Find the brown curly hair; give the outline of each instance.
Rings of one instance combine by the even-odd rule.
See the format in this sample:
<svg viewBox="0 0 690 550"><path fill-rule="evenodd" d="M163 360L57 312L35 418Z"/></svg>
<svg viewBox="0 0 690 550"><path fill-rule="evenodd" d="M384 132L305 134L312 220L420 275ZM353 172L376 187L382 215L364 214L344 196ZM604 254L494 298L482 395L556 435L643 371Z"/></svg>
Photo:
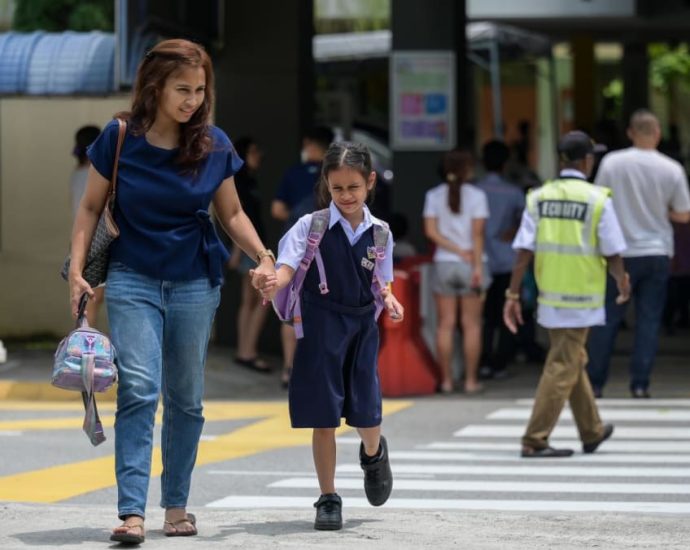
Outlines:
<svg viewBox="0 0 690 550"><path fill-rule="evenodd" d="M179 70L189 67L201 67L205 70L206 87L204 101L187 123L180 124L180 136L179 151L175 162L186 172L195 172L198 166L211 152L213 145L209 127L214 101L214 75L211 59L202 46L193 42L181 39L173 39L160 42L146 54L138 66L133 93L131 111L116 113L116 117L129 121L129 131L135 135L144 135L154 123L157 112L160 94L168 78Z"/></svg>

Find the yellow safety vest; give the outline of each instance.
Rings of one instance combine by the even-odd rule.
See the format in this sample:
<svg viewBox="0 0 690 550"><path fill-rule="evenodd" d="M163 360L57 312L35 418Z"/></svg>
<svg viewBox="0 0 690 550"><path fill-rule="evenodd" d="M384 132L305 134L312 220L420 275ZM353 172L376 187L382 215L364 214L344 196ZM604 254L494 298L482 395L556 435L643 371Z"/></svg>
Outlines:
<svg viewBox="0 0 690 550"><path fill-rule="evenodd" d="M609 190L578 179L559 179L545 184L528 194L527 205L528 211L536 223L535 276L539 292L538 303L561 308L591 308L603 306L605 300L606 278L606 262L599 251L597 230L605 202L610 195Z"/></svg>

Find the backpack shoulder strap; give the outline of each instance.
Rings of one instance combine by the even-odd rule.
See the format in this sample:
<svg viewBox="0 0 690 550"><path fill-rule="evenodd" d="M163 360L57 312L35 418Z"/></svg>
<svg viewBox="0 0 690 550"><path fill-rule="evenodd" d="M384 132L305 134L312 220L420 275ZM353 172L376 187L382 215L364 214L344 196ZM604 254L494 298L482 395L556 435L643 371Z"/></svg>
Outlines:
<svg viewBox="0 0 690 550"><path fill-rule="evenodd" d="M385 221L380 224L374 224L373 229L373 233L374 245L377 249L377 260L378 258L378 250L381 249L383 254L381 258L385 257L385 251L388 241L390 234L390 230L388 225Z"/></svg>
<svg viewBox="0 0 690 550"><path fill-rule="evenodd" d="M314 259L316 260L319 276L319 287L321 294L326 294L329 292L326 278L325 267L319 249L319 245L328 228L330 220L330 211L328 208L313 212L309 233L307 240L307 251L303 260L305 273Z"/></svg>

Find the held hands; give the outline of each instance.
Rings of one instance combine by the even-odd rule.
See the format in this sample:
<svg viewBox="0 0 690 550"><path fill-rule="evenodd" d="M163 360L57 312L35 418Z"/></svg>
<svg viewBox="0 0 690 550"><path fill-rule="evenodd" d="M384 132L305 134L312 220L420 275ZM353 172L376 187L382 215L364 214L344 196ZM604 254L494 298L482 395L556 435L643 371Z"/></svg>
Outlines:
<svg viewBox="0 0 690 550"><path fill-rule="evenodd" d="M388 292L388 293L384 298L384 306L390 317L394 322L402 322L404 318L404 308L398 301L392 293Z"/></svg>
<svg viewBox="0 0 690 550"><path fill-rule="evenodd" d="M482 275L483 275L481 266L476 266L473 270L471 278L471 282L470 287L474 289L481 289L482 283Z"/></svg>
<svg viewBox="0 0 690 550"><path fill-rule="evenodd" d="M88 294L89 298L94 298L94 292L92 288L80 274L69 273L68 279L70 291L70 299L71 313L73 318L76 319L77 317L78 310L81 297L84 293Z"/></svg>
<svg viewBox="0 0 690 550"><path fill-rule="evenodd" d="M249 271L252 286L259 291L265 301L272 299L277 291L277 277L275 267L272 262L263 261L259 266Z"/></svg>
<svg viewBox="0 0 690 550"><path fill-rule="evenodd" d="M626 271L622 278L616 281L617 285L618 293L619 293L616 299L616 304L622 304L628 301L630 297L631 289L630 279L629 275Z"/></svg>

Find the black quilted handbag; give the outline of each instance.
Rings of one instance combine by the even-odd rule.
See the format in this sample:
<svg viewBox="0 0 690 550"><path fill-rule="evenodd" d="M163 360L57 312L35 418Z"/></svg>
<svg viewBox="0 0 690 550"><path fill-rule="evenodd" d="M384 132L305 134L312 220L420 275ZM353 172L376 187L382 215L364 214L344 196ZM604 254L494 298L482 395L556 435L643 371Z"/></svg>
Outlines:
<svg viewBox="0 0 690 550"><path fill-rule="evenodd" d="M82 274L83 278L94 288L105 283L108 268L110 244L119 236L119 231L112 214L114 206L119 158L127 127L124 120L118 119L119 130L112 175L105 205L90 244ZM68 280L70 261L70 255L68 255L64 262L60 275L66 280Z"/></svg>

